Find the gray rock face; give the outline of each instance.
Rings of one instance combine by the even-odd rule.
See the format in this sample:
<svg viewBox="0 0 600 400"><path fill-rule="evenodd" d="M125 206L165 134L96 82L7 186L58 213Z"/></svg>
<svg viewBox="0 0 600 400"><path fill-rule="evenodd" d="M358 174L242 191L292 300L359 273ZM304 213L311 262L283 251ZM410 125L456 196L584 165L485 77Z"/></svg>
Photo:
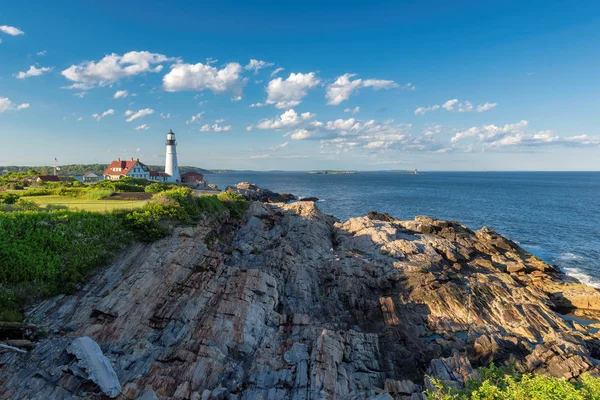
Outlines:
<svg viewBox="0 0 600 400"><path fill-rule="evenodd" d="M121 391L121 386L117 376L109 360L103 354L99 345L88 337L81 337L74 340L67 349L67 352L75 356L78 360L78 367L84 370L90 380L97 384L105 395L111 398L117 397Z"/></svg>
<svg viewBox="0 0 600 400"><path fill-rule="evenodd" d="M418 217L411 221L399 221L385 215L373 214L340 222L320 212L313 202L268 204L252 203L243 224L232 225L224 221L206 221L195 227L177 228L171 236L153 244L133 246L111 265L97 273L80 293L49 299L28 312L29 319L48 328L50 335L25 354L13 352L0 354L0 398L96 398L104 393L67 350L75 338L86 336L101 345L119 380L124 398L193 399L362 399L369 398L422 399L427 369L432 376L460 386L477 366L515 356L522 370L575 379L583 372L600 373L596 360L600 355L598 326L563 317L554 310L561 307L594 319L600 307L598 290L564 279L562 274L488 228L474 232L454 222Z"/></svg>
<svg viewBox="0 0 600 400"><path fill-rule="evenodd" d="M225 191L236 193L241 195L249 201L270 202L285 202L298 199L294 195L287 193L275 193L270 190L261 188L254 184L247 182L241 182L234 186L228 186Z"/></svg>

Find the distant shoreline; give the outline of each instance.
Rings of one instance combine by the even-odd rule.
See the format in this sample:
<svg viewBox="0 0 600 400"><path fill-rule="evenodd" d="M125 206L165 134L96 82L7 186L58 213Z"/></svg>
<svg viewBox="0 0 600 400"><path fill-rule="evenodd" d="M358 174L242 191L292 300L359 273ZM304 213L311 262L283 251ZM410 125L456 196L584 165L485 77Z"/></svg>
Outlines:
<svg viewBox="0 0 600 400"><path fill-rule="evenodd" d="M307 171L306 174L318 175L322 174L333 175L350 175L357 174L357 172L355 171Z"/></svg>

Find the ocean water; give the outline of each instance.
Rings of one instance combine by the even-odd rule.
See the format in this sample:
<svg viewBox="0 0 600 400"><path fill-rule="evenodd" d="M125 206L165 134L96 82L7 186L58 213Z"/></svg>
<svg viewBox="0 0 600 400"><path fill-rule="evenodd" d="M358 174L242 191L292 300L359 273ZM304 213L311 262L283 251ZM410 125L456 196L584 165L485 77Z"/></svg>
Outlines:
<svg viewBox="0 0 600 400"><path fill-rule="evenodd" d="M305 197L312 196L322 199L317 203L321 210L342 220L362 215L371 210L386 212L399 219L411 219L418 215L426 215L434 218L456 220L474 230L487 226L514 240L527 250L549 263L556 265L583 282L600 288L600 172L421 172L417 175L389 172L366 172L353 175L311 175L300 172L231 172L206 175L206 180L223 188L245 180L277 192L286 192Z"/></svg>

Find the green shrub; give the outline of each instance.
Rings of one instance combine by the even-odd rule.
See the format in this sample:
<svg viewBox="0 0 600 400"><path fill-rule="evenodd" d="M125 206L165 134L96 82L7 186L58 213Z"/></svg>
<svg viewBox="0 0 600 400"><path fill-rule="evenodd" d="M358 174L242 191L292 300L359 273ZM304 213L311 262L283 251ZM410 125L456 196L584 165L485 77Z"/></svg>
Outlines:
<svg viewBox="0 0 600 400"><path fill-rule="evenodd" d="M243 217L248 206L246 201L244 197L238 194L230 192L223 192L218 195L218 200L220 200L230 212L230 214L233 218L240 219Z"/></svg>
<svg viewBox="0 0 600 400"><path fill-rule="evenodd" d="M584 374L579 382L571 382L563 378L550 377L542 375L520 374L513 367L499 368L493 365L479 369L479 377L468 382L466 388L460 390L445 386L438 381L432 381L438 390L426 392L428 399L439 400L520 400L526 399L545 400L563 399L568 400L600 400L600 378Z"/></svg>
<svg viewBox="0 0 600 400"><path fill-rule="evenodd" d="M131 233L125 229L122 219L110 214L83 212L59 211L55 212L24 212L0 213L0 261L0 298L5 303L17 302L14 307L22 307L25 301L31 301L37 298L73 291L78 283L83 281L86 275L93 269L108 262L115 255L127 246L131 238ZM30 286L34 289L15 299L14 293ZM3 309L12 309L4 304Z"/></svg>
<svg viewBox="0 0 600 400"><path fill-rule="evenodd" d="M29 188L29 189L21 193L22 198L23 197L38 196L50 195L52 194L52 190L48 189Z"/></svg>
<svg viewBox="0 0 600 400"><path fill-rule="evenodd" d="M21 197L17 194L11 193L0 193L0 204L15 204L20 198Z"/></svg>
<svg viewBox="0 0 600 400"><path fill-rule="evenodd" d="M144 191L150 193L157 193L165 191L175 187L174 185L165 183L155 182L145 187Z"/></svg>

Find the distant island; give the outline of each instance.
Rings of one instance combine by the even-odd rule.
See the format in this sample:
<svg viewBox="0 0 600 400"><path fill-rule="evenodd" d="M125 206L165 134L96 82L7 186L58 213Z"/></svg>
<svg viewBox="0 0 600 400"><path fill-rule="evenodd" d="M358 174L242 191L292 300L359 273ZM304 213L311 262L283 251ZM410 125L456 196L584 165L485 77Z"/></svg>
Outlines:
<svg viewBox="0 0 600 400"><path fill-rule="evenodd" d="M310 174L323 174L338 175L342 175L357 174L357 172L355 171L335 171L325 170L323 171L309 171L305 173Z"/></svg>

